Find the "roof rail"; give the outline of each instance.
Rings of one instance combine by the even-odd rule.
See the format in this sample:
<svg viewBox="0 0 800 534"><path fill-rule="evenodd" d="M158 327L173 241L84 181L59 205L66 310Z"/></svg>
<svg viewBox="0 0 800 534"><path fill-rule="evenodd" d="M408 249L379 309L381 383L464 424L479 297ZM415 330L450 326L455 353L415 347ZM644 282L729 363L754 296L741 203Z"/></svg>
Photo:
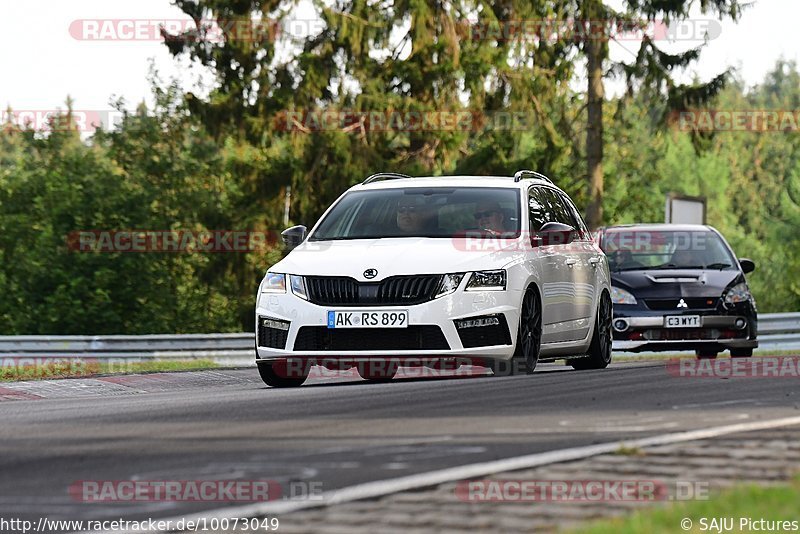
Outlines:
<svg viewBox="0 0 800 534"><path fill-rule="evenodd" d="M518 182L522 179L527 175L536 178L544 180L552 184L555 184L550 178L545 175L538 172L524 169L517 171L514 175L514 181Z"/></svg>
<svg viewBox="0 0 800 534"><path fill-rule="evenodd" d="M411 176L399 173L386 172L382 172L373 174L367 178L361 183L364 185L380 180L387 180L408 178L412 178Z"/></svg>

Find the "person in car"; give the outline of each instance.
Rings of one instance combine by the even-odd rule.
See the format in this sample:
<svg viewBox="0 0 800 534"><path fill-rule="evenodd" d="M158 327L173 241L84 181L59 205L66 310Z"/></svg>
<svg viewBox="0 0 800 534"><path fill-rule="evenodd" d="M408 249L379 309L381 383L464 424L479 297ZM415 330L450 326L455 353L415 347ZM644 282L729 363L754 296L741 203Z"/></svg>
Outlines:
<svg viewBox="0 0 800 534"><path fill-rule="evenodd" d="M428 233L434 229L435 223L435 214L432 208L428 205L413 198L401 199L397 208L397 228L403 233L412 235Z"/></svg>
<svg viewBox="0 0 800 534"><path fill-rule="evenodd" d="M499 234L505 232L505 216L503 211L498 202L493 201L479 202L474 212L474 216L478 229L485 230Z"/></svg>
<svg viewBox="0 0 800 534"><path fill-rule="evenodd" d="M682 248L675 250L669 263L669 265L674 265L678 267L702 267L704 264L702 253L689 249Z"/></svg>

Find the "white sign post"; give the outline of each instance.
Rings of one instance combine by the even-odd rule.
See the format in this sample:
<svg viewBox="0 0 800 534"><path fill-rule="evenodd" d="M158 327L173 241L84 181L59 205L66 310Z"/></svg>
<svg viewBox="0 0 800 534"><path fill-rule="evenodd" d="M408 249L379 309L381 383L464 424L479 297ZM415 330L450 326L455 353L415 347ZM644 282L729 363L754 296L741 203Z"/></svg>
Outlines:
<svg viewBox="0 0 800 534"><path fill-rule="evenodd" d="M675 224L706 224L706 201L705 197L693 197L674 194L667 194L665 212L665 222Z"/></svg>

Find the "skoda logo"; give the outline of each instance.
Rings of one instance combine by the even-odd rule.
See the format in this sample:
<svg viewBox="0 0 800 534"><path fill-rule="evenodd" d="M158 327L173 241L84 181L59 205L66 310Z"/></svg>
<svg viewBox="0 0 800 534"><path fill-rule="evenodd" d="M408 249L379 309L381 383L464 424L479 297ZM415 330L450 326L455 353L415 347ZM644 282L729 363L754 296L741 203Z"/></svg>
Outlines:
<svg viewBox="0 0 800 534"><path fill-rule="evenodd" d="M688 306L684 299L682 298L681 298L677 305L677 308L688 308Z"/></svg>
<svg viewBox="0 0 800 534"><path fill-rule="evenodd" d="M377 269L371 268L364 271L363 276L368 279L372 279L376 277L378 273Z"/></svg>

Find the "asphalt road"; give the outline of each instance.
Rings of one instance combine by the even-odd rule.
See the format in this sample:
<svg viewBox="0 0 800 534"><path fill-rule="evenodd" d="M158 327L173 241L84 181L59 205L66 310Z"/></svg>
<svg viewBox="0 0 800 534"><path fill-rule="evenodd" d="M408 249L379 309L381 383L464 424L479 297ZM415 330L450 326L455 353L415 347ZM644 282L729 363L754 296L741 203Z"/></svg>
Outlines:
<svg viewBox="0 0 800 534"><path fill-rule="evenodd" d="M287 492L291 481L319 482L325 491L358 483L531 453L733 423L800 414L800 394L796 378L679 378L668 373L663 362L616 363L604 371L574 371L559 365L543 365L531 376L397 379L388 384L370 384L357 378L315 380L298 389L282 390L264 387L255 369L174 375L155 389L134 381L90 393L93 381L63 381L69 388L41 385L51 399L0 401L0 517L67 519L159 518L226 506L222 503L141 502L137 503L87 503L70 496L67 489L77 481L238 479L279 481ZM305 487L295 483L296 494Z"/></svg>

